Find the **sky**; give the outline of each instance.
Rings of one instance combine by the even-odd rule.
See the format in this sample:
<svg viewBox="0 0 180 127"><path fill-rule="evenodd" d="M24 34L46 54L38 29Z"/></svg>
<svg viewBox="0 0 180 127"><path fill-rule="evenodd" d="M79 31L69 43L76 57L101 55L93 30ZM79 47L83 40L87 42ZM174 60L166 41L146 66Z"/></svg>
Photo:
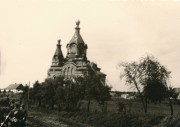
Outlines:
<svg viewBox="0 0 180 127"><path fill-rule="evenodd" d="M114 90L128 91L131 90L129 86L125 85L124 81L119 78L121 71L118 67L118 64L125 61L126 62L138 61L140 57L144 56L148 53L153 55L159 60L161 64L166 66L171 73L170 85L174 87L180 87L179 74L180 76L180 1L176 0L158 0L160 1L152 0L0 0L0 88L4 88L13 83L20 83L27 84L29 81L31 85L37 80L43 82L47 76L47 72L51 64L53 55L56 48L57 40L61 38L62 50L66 57L66 45L74 34L75 22L78 18L80 21L81 35L86 44L88 45L87 56L90 61L96 63L103 73L107 74L108 83L112 86Z"/></svg>

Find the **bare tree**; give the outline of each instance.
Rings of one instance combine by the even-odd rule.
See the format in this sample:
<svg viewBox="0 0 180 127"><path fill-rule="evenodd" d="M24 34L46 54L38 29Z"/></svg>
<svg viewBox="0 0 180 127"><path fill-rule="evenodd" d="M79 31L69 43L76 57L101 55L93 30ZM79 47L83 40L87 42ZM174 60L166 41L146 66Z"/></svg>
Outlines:
<svg viewBox="0 0 180 127"><path fill-rule="evenodd" d="M137 89L138 92L141 99L145 114L147 111L147 99L148 99L155 102L156 101L160 101L168 97L170 107L171 111L171 115L173 115L173 109L169 94L167 95L169 88L167 84L167 82L170 77L170 73L165 66L162 65L152 56L147 55L146 57L142 57L138 62L126 63L121 63L120 66L124 68L124 73L119 77L123 78L123 76L126 80L126 82L130 84Z"/></svg>

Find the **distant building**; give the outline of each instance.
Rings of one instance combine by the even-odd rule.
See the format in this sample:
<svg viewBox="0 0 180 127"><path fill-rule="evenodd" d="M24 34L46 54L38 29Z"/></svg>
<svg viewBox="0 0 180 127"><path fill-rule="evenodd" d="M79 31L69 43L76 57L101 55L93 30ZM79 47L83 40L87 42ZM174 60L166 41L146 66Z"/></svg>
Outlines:
<svg viewBox="0 0 180 127"><path fill-rule="evenodd" d="M23 86L22 84L18 84L14 83L16 84L12 84L5 88L6 92L10 91L14 93L22 93L24 91L20 90L24 87Z"/></svg>
<svg viewBox="0 0 180 127"><path fill-rule="evenodd" d="M135 99L135 95L133 95L130 93L123 93L125 94L121 94L121 98L126 99Z"/></svg>
<svg viewBox="0 0 180 127"><path fill-rule="evenodd" d="M112 97L113 97L117 96L117 92L115 91L110 91L111 98Z"/></svg>
<svg viewBox="0 0 180 127"><path fill-rule="evenodd" d="M116 98L121 99L119 98L124 99L135 99L136 98L136 94L138 93L134 92L127 92L115 91L111 91L110 94L112 97L112 98Z"/></svg>
<svg viewBox="0 0 180 127"><path fill-rule="evenodd" d="M123 94L121 94L121 98L126 99L128 98L129 94L125 93Z"/></svg>
<svg viewBox="0 0 180 127"><path fill-rule="evenodd" d="M100 76L101 80L105 83L106 74L105 74L100 71L101 69L95 63L91 62L87 59L87 51L88 47L85 43L80 34L80 29L79 27L80 21L77 21L76 23L75 32L73 36L69 42L66 46L67 50L67 54L65 58L64 57L61 49L61 45L60 44L61 40L58 40L58 42L56 50L52 59L52 64L49 70L48 69L48 74L47 78L54 78L58 76L63 76L66 78L71 78L80 76L84 76L84 74L88 74L93 71L96 75Z"/></svg>

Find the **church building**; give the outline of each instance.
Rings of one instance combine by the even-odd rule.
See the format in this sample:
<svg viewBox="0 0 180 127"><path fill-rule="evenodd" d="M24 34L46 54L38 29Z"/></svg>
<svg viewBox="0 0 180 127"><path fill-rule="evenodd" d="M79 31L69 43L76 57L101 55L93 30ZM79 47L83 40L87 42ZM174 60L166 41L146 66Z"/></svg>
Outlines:
<svg viewBox="0 0 180 127"><path fill-rule="evenodd" d="M77 21L76 23L75 32L73 36L67 45L66 44L67 52L66 57L64 57L64 56L61 49L61 40L58 40L58 44L57 45L56 50L52 59L52 64L49 70L48 71L48 77L46 78L54 78L58 76L63 76L66 78L71 78L81 76L83 77L86 73L87 75L91 72L92 72L100 77L103 83L105 83L106 75L100 71L101 69L95 63L91 62L87 59L87 51L88 47L86 43L83 40L80 34L80 29L79 24L80 26L80 21Z"/></svg>

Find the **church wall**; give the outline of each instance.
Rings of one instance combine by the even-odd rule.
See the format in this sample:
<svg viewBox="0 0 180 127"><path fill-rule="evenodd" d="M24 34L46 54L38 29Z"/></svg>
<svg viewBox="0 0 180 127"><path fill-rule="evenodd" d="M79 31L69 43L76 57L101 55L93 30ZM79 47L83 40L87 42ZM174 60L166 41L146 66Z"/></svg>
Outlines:
<svg viewBox="0 0 180 127"><path fill-rule="evenodd" d="M51 67L48 71L48 78L52 78L62 75L62 68L60 67Z"/></svg>

